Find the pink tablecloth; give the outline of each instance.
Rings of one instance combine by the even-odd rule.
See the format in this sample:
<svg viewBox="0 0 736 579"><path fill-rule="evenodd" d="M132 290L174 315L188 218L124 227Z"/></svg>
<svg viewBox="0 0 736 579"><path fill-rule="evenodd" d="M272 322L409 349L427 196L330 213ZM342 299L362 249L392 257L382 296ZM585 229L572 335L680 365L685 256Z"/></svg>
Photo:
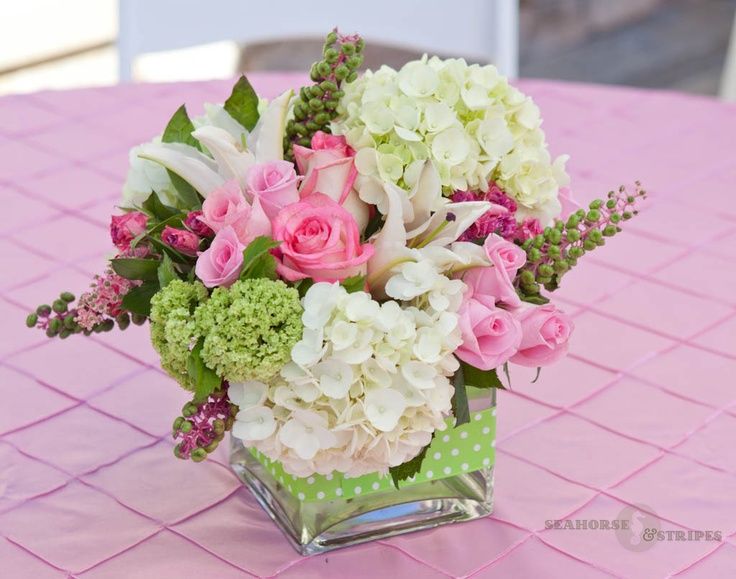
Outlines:
<svg viewBox="0 0 736 579"><path fill-rule="evenodd" d="M85 339L53 340L22 327L27 311L64 289L81 292L109 252L107 222L125 176L128 148L160 131L173 110L184 101L196 115L205 101L223 101L230 83L143 85L0 98L0 316L0 576L15 579L55 577L132 578L279 576L308 577L717 577L736 576L736 388L736 219L735 108L702 98L590 86L527 81L521 84L540 104L553 153L568 152L575 194L585 201L638 177L651 191L649 206L627 231L569 275L558 295L577 323L571 356L530 386L527 373L515 373L512 393L501 393L495 514L487 519L370 544L307 559L298 557L225 465L225 452L199 466L174 460L167 429L186 397L160 370L143 328ZM643 505L631 524L660 524L669 539L640 545L609 530L546 529L553 520L591 521L627 518L621 511L631 504ZM256 87L268 96L299 80L294 77L253 75ZM720 531L722 541L695 540L698 531Z"/></svg>

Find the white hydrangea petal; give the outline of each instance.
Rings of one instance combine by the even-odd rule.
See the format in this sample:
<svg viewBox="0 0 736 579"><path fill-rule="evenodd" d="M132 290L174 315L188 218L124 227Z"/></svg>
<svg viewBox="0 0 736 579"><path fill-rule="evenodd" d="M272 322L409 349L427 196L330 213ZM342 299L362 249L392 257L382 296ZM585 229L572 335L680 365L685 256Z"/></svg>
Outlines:
<svg viewBox="0 0 736 579"><path fill-rule="evenodd" d="M386 388L372 390L366 393L365 400L365 410L366 416L372 425L379 430L386 432L393 430L406 407L406 401L402 394L394 390Z"/></svg>
<svg viewBox="0 0 736 579"><path fill-rule="evenodd" d="M248 381L240 383L230 383L228 390L228 396L231 402L239 407L241 411L250 407L262 405L266 398L268 386L260 381Z"/></svg>
<svg viewBox="0 0 736 579"><path fill-rule="evenodd" d="M347 394L354 379L354 374L351 366L343 361L332 358L318 363L313 370L314 375L319 381L319 389L326 395L331 398L344 398Z"/></svg>
<svg viewBox="0 0 736 579"><path fill-rule="evenodd" d="M251 441L262 440L270 436L276 430L276 423L274 419L273 412L270 408L263 406L256 406L242 410L237 414L232 430L232 434L237 438L246 441Z"/></svg>

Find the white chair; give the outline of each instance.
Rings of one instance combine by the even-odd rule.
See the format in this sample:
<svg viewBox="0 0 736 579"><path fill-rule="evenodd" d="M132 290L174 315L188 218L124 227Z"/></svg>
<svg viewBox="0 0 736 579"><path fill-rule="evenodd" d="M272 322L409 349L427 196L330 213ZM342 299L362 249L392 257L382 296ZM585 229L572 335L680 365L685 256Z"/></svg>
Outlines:
<svg viewBox="0 0 736 579"><path fill-rule="evenodd" d="M460 55L495 64L504 75L515 77L518 71L518 0L372 0L368 2L317 0L119 0L119 33L118 37L120 80L131 81L133 61L141 54L182 48L219 41L230 40L247 43L322 37L336 25L343 33L359 32L369 41L445 55Z"/></svg>
<svg viewBox="0 0 736 579"><path fill-rule="evenodd" d="M736 101L736 16L732 28L729 47L727 53L721 82L720 95L723 100L732 101Z"/></svg>

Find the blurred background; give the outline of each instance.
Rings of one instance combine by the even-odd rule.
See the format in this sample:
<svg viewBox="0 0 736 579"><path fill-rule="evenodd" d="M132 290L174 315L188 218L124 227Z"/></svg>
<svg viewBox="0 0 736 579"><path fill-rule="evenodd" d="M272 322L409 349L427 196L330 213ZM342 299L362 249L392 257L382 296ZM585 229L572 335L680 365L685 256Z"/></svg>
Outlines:
<svg viewBox="0 0 736 579"><path fill-rule="evenodd" d="M396 67L426 51L446 55L462 55L473 61L498 61L509 75L670 89L703 94L733 96L736 90L736 56L727 59L732 38L736 0L410 0L343 4L341 11L317 9L299 13L320 2L271 1L267 7L253 8L259 4L240 0L27 0L20 2L3 2L0 8L0 94L114 84L122 80L147 81L191 80L232 77L238 71L269 70L305 70L320 54L319 36L338 23L346 32L360 28L368 40L366 62L369 68L384 62ZM406 11L448 29L445 35L406 19ZM350 26L359 17L366 25ZM453 31L458 30L473 29L470 35ZM360 16L342 13L361 10ZM419 34L424 27L427 39Z"/></svg>

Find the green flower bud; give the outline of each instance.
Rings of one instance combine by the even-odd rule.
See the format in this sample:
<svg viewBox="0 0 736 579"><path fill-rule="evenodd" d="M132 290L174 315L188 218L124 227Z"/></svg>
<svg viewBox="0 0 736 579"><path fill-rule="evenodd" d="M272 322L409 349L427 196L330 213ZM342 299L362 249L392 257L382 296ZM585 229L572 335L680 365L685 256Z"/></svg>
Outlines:
<svg viewBox="0 0 736 579"><path fill-rule="evenodd" d="M352 43L346 43L341 46L341 48L342 52L346 55L351 55L355 53L355 49L356 49L355 45Z"/></svg>
<svg viewBox="0 0 736 579"><path fill-rule="evenodd" d="M616 207L616 203L615 199L609 199L606 203L606 207L609 209L613 209Z"/></svg>
<svg viewBox="0 0 736 579"><path fill-rule="evenodd" d="M522 270L519 275L520 283L523 285L529 285L535 283L534 274L529 270Z"/></svg>
<svg viewBox="0 0 736 579"><path fill-rule="evenodd" d="M186 420L181 423L179 430L184 434L188 433L192 430L193 426L192 422L187 420Z"/></svg>
<svg viewBox="0 0 736 579"><path fill-rule="evenodd" d="M565 222L561 220L559 220L555 222L555 226L554 226L556 230L562 232L565 228Z"/></svg>
<svg viewBox="0 0 736 579"><path fill-rule="evenodd" d="M559 244L562 236L560 231L557 229L550 229L549 232L549 241L553 244Z"/></svg>
<svg viewBox="0 0 736 579"><path fill-rule="evenodd" d="M76 329L77 325L75 320L73 316L69 315L70 316L66 316L63 320L63 324L64 328L73 331Z"/></svg>
<svg viewBox="0 0 736 579"><path fill-rule="evenodd" d="M38 320L38 316L36 313L32 313L27 316L26 321L26 326L30 328L34 327L37 324Z"/></svg>
<svg viewBox="0 0 736 579"><path fill-rule="evenodd" d="M50 338L57 336L58 330L53 330L55 329L50 326L46 328L46 336Z"/></svg>
<svg viewBox="0 0 736 579"><path fill-rule="evenodd" d="M37 315L41 317L48 317L51 313L52 310L50 305L44 304L45 305L40 305L36 310Z"/></svg>
<svg viewBox="0 0 736 579"><path fill-rule="evenodd" d="M336 62L338 60L339 56L339 55L338 51L333 48L327 48L329 49L325 50L323 54L326 61L332 64Z"/></svg>
<svg viewBox="0 0 736 579"><path fill-rule="evenodd" d="M554 267L554 271L558 274L562 274L568 271L570 267L568 263L569 262L567 262L563 260L557 260L556 262L555 260L553 267Z"/></svg>
<svg viewBox="0 0 736 579"><path fill-rule="evenodd" d="M113 319L108 319L106 320L100 324L102 333L103 332L107 332L111 331L114 327L115 324Z"/></svg>
<svg viewBox="0 0 736 579"><path fill-rule="evenodd" d="M603 229L602 234L603 235L607 237L611 237L617 233L617 228L612 225L608 225Z"/></svg>
<svg viewBox="0 0 736 579"><path fill-rule="evenodd" d="M347 83L351 83L356 81L358 77L358 73L354 71L350 74L349 74L347 78L345 79Z"/></svg>
<svg viewBox="0 0 736 579"><path fill-rule="evenodd" d="M178 416L174 421L172 427L172 434L175 436L178 432L185 419L183 416Z"/></svg>
<svg viewBox="0 0 736 579"><path fill-rule="evenodd" d="M318 63L315 63L310 70L310 79L315 82L320 80L321 79L321 75L320 75Z"/></svg>
<svg viewBox="0 0 736 579"><path fill-rule="evenodd" d="M363 61L363 57L359 55L354 55L347 60L347 66L353 70L358 69L361 65Z"/></svg>
<svg viewBox="0 0 736 579"><path fill-rule="evenodd" d="M329 64L325 62L320 62L317 66L320 78L322 78L326 77L330 74L331 70L331 68ZM317 79L313 79L316 80L320 80L319 78Z"/></svg>
<svg viewBox="0 0 736 579"><path fill-rule="evenodd" d="M313 111L320 111L324 108L324 104L322 100L315 98L313 98L309 100L308 105L309 103L309 108Z"/></svg>
<svg viewBox="0 0 736 579"><path fill-rule="evenodd" d="M309 137L304 137L298 140L298 144L305 147L310 147L311 145L311 141Z"/></svg>
<svg viewBox="0 0 736 579"><path fill-rule="evenodd" d="M622 216L624 220L628 220L632 218L633 216L631 212L627 211L626 211L624 212L623 212Z"/></svg>
<svg viewBox="0 0 736 579"><path fill-rule="evenodd" d="M537 235L537 236L533 238L532 243L533 247L538 248L540 248L544 246L545 240L543 235Z"/></svg>
<svg viewBox="0 0 736 579"><path fill-rule="evenodd" d="M621 215L617 213L611 213L610 217L610 221L615 224L615 223L619 223L621 220Z"/></svg>
<svg viewBox="0 0 736 579"><path fill-rule="evenodd" d="M147 318L146 316L138 314L131 314L131 319L134 324L139 326L144 324L146 322Z"/></svg>
<svg viewBox="0 0 736 579"><path fill-rule="evenodd" d="M580 222L580 220L576 214L573 214L569 216L569 217L566 224L566 228L569 230L573 230L577 228Z"/></svg>
<svg viewBox="0 0 736 579"><path fill-rule="evenodd" d="M576 229L571 229L573 230L568 230L566 236L568 241L573 243L578 241L581 237L581 235L580 231Z"/></svg>
<svg viewBox="0 0 736 579"><path fill-rule="evenodd" d="M603 201L599 199L596 199L589 204L589 208L592 210L597 210L601 208L603 204Z"/></svg>
<svg viewBox="0 0 736 579"><path fill-rule="evenodd" d="M325 44L329 46L330 45L334 44L337 40L337 34L334 30L327 35L327 36L325 40Z"/></svg>
<svg viewBox="0 0 736 579"><path fill-rule="evenodd" d="M316 123L315 122L310 120L305 123L306 128L310 131L315 131L320 130L321 127Z"/></svg>
<svg viewBox="0 0 736 579"><path fill-rule="evenodd" d="M363 37L359 38L356 44L356 47L358 51L362 51L365 45L365 42L363 38L361 38Z"/></svg>
<svg viewBox="0 0 736 579"><path fill-rule="evenodd" d="M120 330L124 330L128 328L130 324L130 317L127 312L123 312L116 317L116 321Z"/></svg>
<svg viewBox="0 0 736 579"><path fill-rule="evenodd" d="M578 218L580 220L584 219L584 218L586 214L585 210L581 208L575 212L575 214Z"/></svg>
<svg viewBox="0 0 736 579"><path fill-rule="evenodd" d="M556 245L550 245L547 250L548 255L551 257L555 258L560 256L561 252L560 247Z"/></svg>
<svg viewBox="0 0 736 579"><path fill-rule="evenodd" d="M184 417L188 417L192 416L197 413L198 409L197 405L191 402L190 402L186 404L185 405L182 410L182 413Z"/></svg>
<svg viewBox="0 0 736 579"><path fill-rule="evenodd" d="M69 303L73 302L75 299L75 295L69 292L63 292L60 294L60 298L66 302Z"/></svg>
<svg viewBox="0 0 736 579"><path fill-rule="evenodd" d="M175 457L179 459L183 459L183 457L180 452L180 444L178 444L174 447L173 452Z"/></svg>
<svg viewBox="0 0 736 579"><path fill-rule="evenodd" d="M334 74L336 79L340 81L344 80L350 74L350 70L343 63L335 68Z"/></svg>
<svg viewBox="0 0 736 579"><path fill-rule="evenodd" d="M59 334L60 339L65 339L69 337L72 333L71 331L65 328L61 330Z"/></svg>
<svg viewBox="0 0 736 579"><path fill-rule="evenodd" d="M593 241L589 239L586 239L583 244L583 246L586 251L590 251L594 250L597 246L597 244Z"/></svg>
<svg viewBox="0 0 736 579"><path fill-rule="evenodd" d="M586 221L593 223L597 222L600 218L600 212L597 210L592 209L587 213L586 217Z"/></svg>
<svg viewBox="0 0 736 579"><path fill-rule="evenodd" d="M336 91L332 91L332 97L335 99L341 99L344 95L345 94L344 91L340 90L334 90Z"/></svg>
<svg viewBox="0 0 736 579"><path fill-rule="evenodd" d="M52 305L52 307L53 311L60 314L66 312L68 308L67 304L68 303L60 299L59 300L55 300Z"/></svg>
<svg viewBox="0 0 736 579"><path fill-rule="evenodd" d="M589 232L588 237L590 240L596 243L602 238L602 234L600 230L594 229Z"/></svg>
<svg viewBox="0 0 736 579"><path fill-rule="evenodd" d="M215 433L219 435L225 432L225 422L221 419L217 419L213 421L212 426Z"/></svg>
<svg viewBox="0 0 736 579"><path fill-rule="evenodd" d="M53 329L55 333L58 333L62 328L62 323L60 319L56 318L55 318L51 320L50 319L48 326L49 328Z"/></svg>
<svg viewBox="0 0 736 579"><path fill-rule="evenodd" d="M328 92L334 92L338 90L338 86L333 82L330 80L326 80L320 83L320 85L323 91Z"/></svg>
<svg viewBox="0 0 736 579"><path fill-rule="evenodd" d="M325 107L330 110L333 110L337 108L338 104L339 104L337 100L333 99L328 99L330 100L324 101L324 103Z"/></svg>
<svg viewBox="0 0 736 579"><path fill-rule="evenodd" d="M207 456L207 452L202 448L197 448L192 451L190 455L191 459L195 462L200 462L204 460Z"/></svg>
<svg viewBox="0 0 736 579"><path fill-rule="evenodd" d="M546 264L543 264L539 266L538 271L540 277L539 279L550 277L555 274L554 273L554 269L550 266Z"/></svg>
<svg viewBox="0 0 736 579"><path fill-rule="evenodd" d="M533 247L528 251L527 255L530 262L535 262L540 260L541 258L541 253L539 249Z"/></svg>
<svg viewBox="0 0 736 579"><path fill-rule="evenodd" d="M325 125L330 122L330 118L329 114L323 111L315 115L314 120L317 123L321 125Z"/></svg>
<svg viewBox="0 0 736 579"><path fill-rule="evenodd" d="M551 282L551 277L544 277L540 276L538 279L539 284L544 285L546 285L545 286Z"/></svg>

